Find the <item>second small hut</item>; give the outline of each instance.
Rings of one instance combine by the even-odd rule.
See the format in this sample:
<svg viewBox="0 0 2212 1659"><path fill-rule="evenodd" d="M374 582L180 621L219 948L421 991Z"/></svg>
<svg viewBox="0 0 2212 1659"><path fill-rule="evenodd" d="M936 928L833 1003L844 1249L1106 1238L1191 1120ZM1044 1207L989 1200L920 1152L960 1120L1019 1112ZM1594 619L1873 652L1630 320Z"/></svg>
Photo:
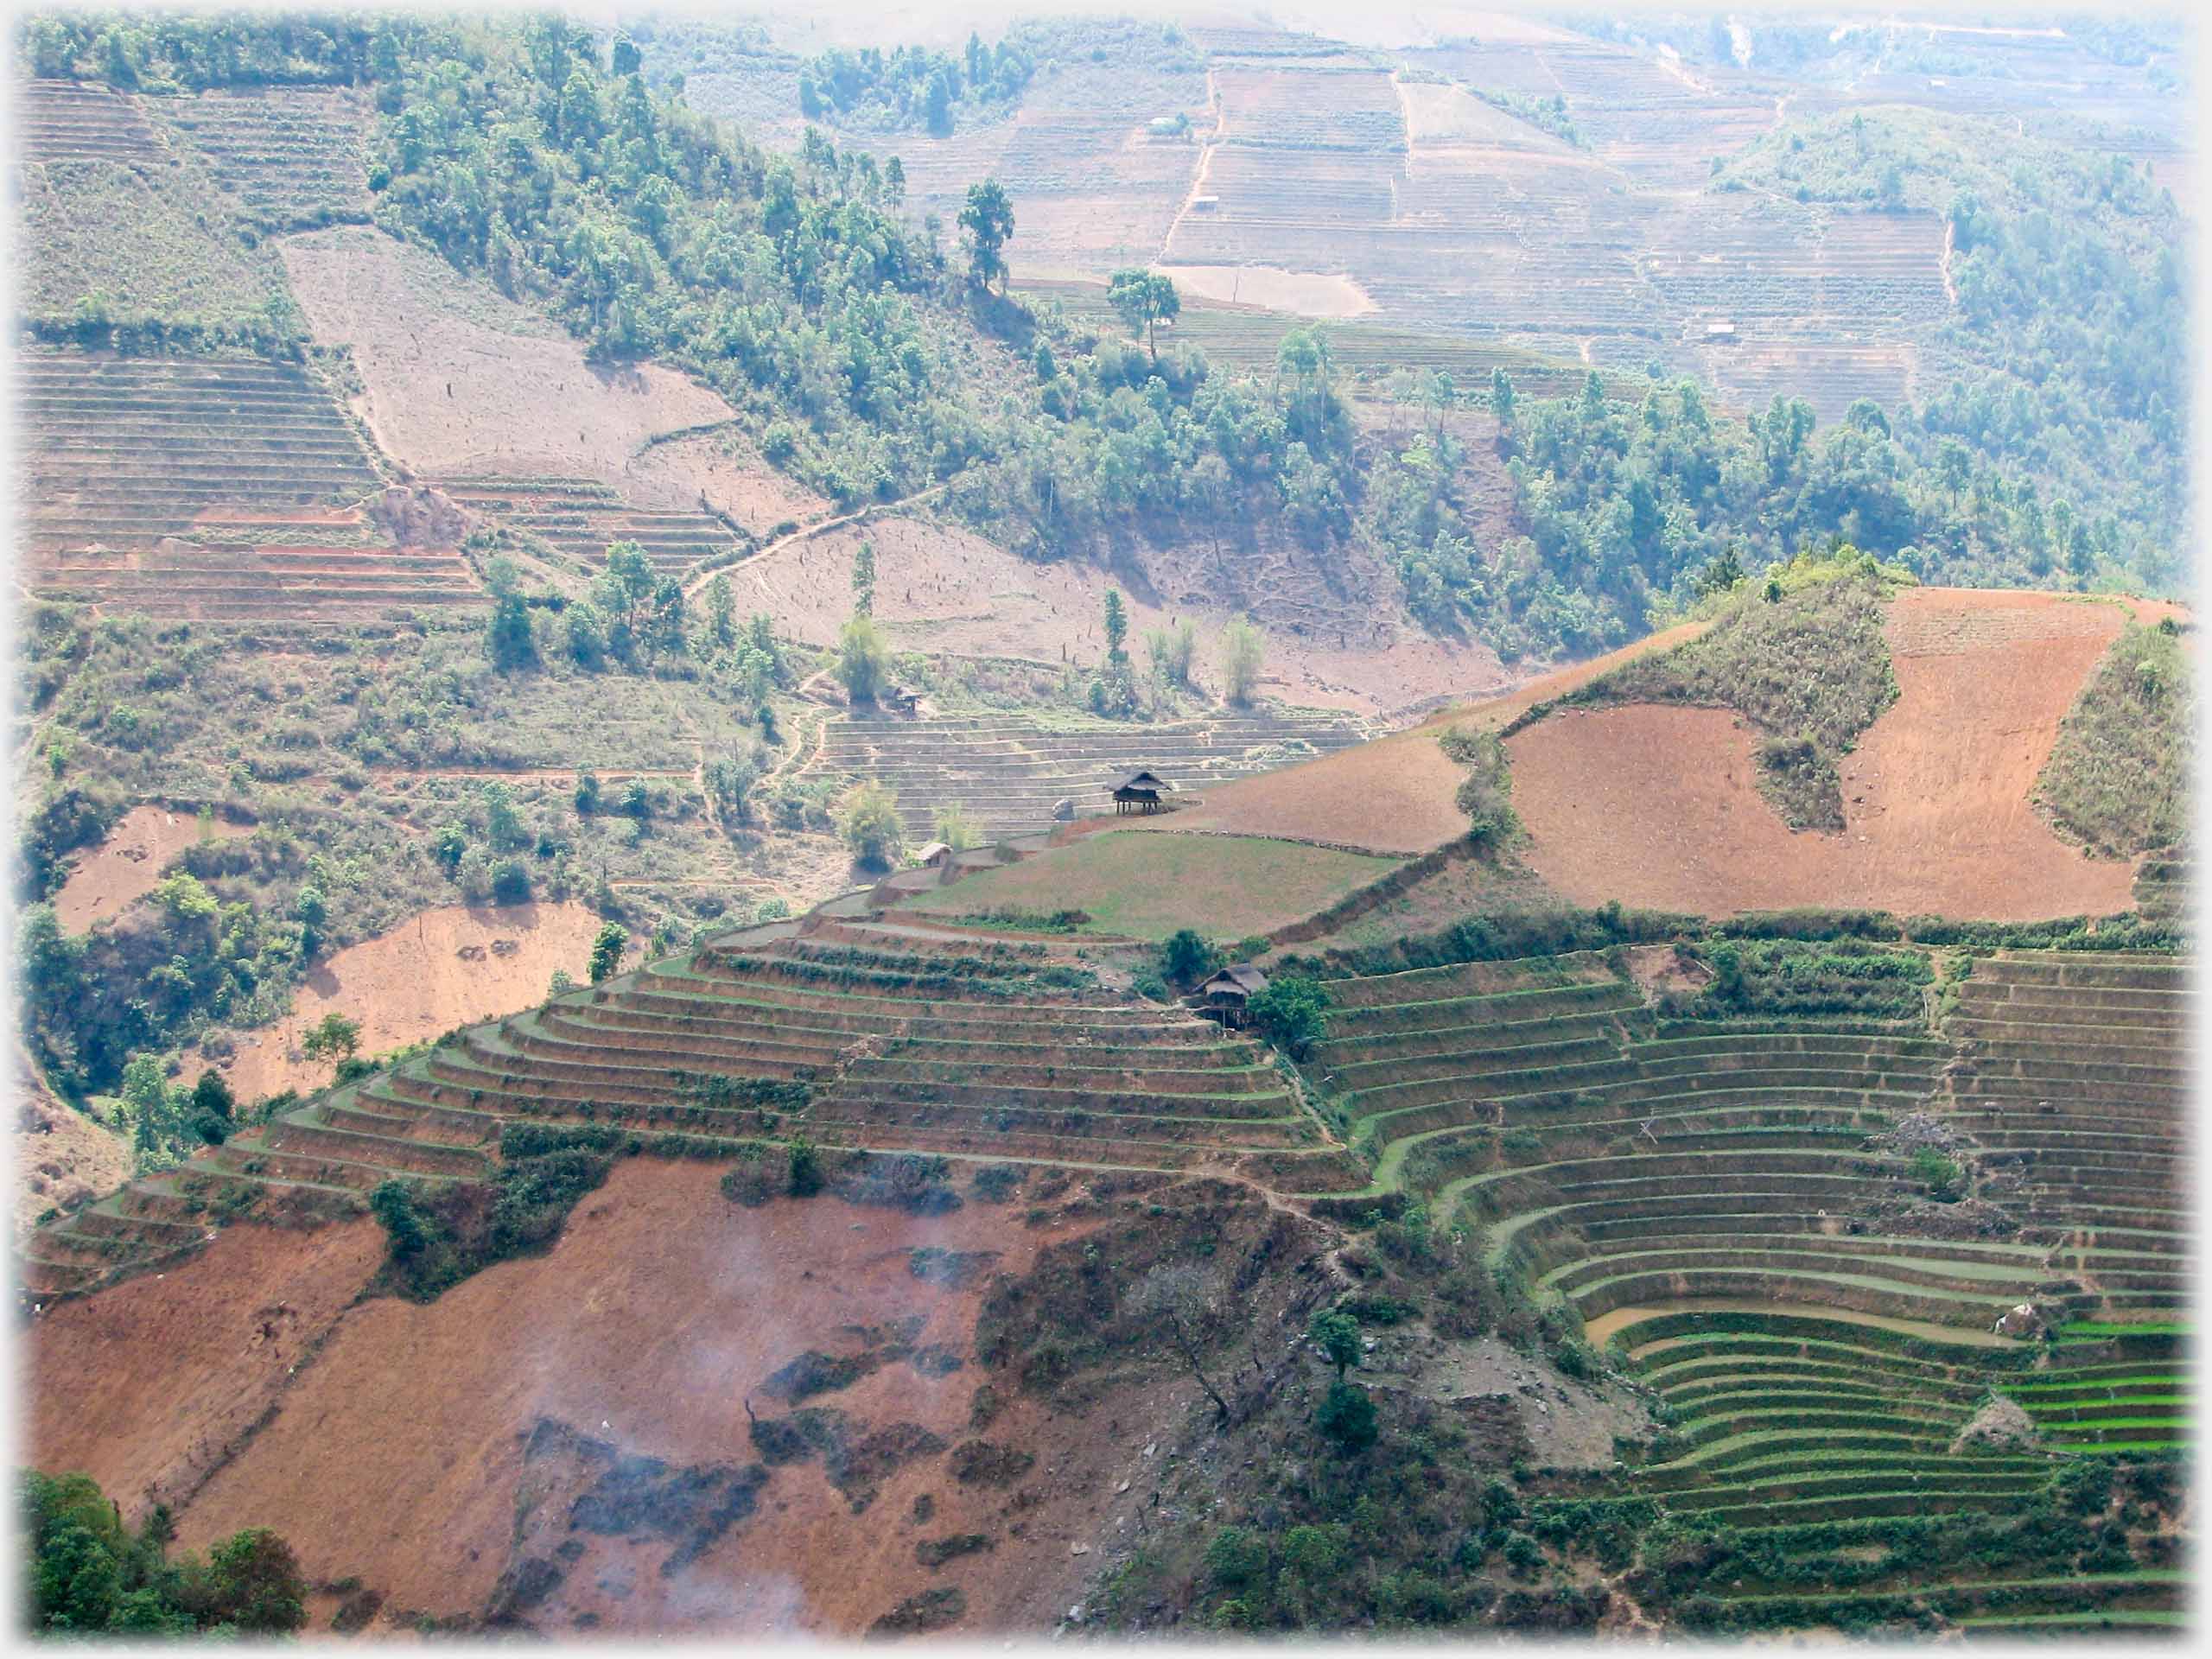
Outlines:
<svg viewBox="0 0 2212 1659"><path fill-rule="evenodd" d="M1197 995L1201 999L1205 1011L1219 1019L1224 1027L1241 1027L1247 1020L1249 999L1268 988L1268 980L1264 972L1253 963L1237 963L1224 968L1198 986Z"/></svg>

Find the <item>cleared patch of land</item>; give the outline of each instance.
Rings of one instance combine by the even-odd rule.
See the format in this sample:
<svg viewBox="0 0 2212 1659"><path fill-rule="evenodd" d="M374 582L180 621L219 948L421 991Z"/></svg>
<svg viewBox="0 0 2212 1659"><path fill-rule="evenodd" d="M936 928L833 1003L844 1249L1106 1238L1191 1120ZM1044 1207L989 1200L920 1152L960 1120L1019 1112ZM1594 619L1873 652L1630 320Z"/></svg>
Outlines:
<svg viewBox="0 0 2212 1659"><path fill-rule="evenodd" d="M1265 266L1179 264L1158 267L1172 278L1182 293L1226 303L1255 305L1301 316L1328 320L1350 319L1376 311L1375 302L1352 279L1340 275L1295 272Z"/></svg>
<svg viewBox="0 0 2212 1659"><path fill-rule="evenodd" d="M118 914L158 886L173 858L203 840L234 838L251 834L251 827L213 817L204 827L195 815L151 804L135 807L118 823L97 849L80 855L54 902L57 918L66 932L82 933L99 922Z"/></svg>
<svg viewBox="0 0 2212 1659"><path fill-rule="evenodd" d="M47 1208L110 1192L129 1179L133 1167L130 1148L123 1138L53 1095L43 1084L18 1044L14 1057L16 1113L15 1138L14 1221L16 1237L26 1235Z"/></svg>
<svg viewBox="0 0 2212 1659"><path fill-rule="evenodd" d="M966 878L952 887L922 894L901 908L955 917L1002 908L1049 912L1078 908L1089 913L1092 931L1158 940L1185 926L1224 940L1265 933L1326 907L1395 867L1397 861L1262 837L1109 832L1089 836L1034 858Z"/></svg>
<svg viewBox="0 0 2212 1659"><path fill-rule="evenodd" d="M829 645L851 611L851 561L861 541L873 543L878 571L874 616L899 649L1003 658L1014 641L1024 657L1052 665L1096 666L1105 652L1100 616L1107 588L1125 593L1133 652L1147 630L1189 619L1200 633L1198 684L1218 686L1217 632L1236 609L1249 609L1269 636L1260 692L1294 705L1381 714L1443 696L1477 694L1504 678L1495 655L1483 647L1442 640L1379 613L1370 583L1390 580L1349 558L1333 588L1308 552L1294 545L1267 546L1248 559L1208 543L1133 550L1110 569L1071 562L1038 565L963 530L908 518L884 518L787 542L751 559L729 575L740 611L767 610L781 631L810 645Z"/></svg>
<svg viewBox="0 0 2212 1659"><path fill-rule="evenodd" d="M1145 827L1165 830L1272 836L1339 843L1392 854L1421 854L1467 833L1467 820L1452 802L1463 770L1445 755L1433 729L1424 728L1366 743L1312 761L1205 789L1203 805L1161 817Z"/></svg>
<svg viewBox="0 0 2212 1659"><path fill-rule="evenodd" d="M2005 921L2118 912L2130 906L2129 868L2090 861L2061 842L2035 813L2029 798L2074 694L2123 622L2120 608L2025 593L1910 589L1898 595L1885 626L1900 695L1840 766L1847 825L1840 836L1792 835L1756 791L1753 730L1726 710L1639 706L1555 714L1510 739L1515 804L1531 836L1527 861L1539 875L1577 904L1608 902L1713 914L1796 906L1861 906Z"/></svg>
<svg viewBox="0 0 2212 1659"><path fill-rule="evenodd" d="M683 1468L734 1470L760 1459L748 1439L747 1404L766 1421L785 1409L763 1383L806 1351L849 1348L838 1328L916 1323L904 1340L966 1360L985 1287L932 1285L909 1269L913 1249L996 1252L995 1267L1022 1273L1039 1250L1081 1228L1022 1226L1017 1211L982 1204L926 1219L823 1198L743 1209L719 1195L717 1166L642 1160L621 1165L579 1208L550 1255L500 1263L425 1306L381 1298L340 1313L317 1287L349 1296L382 1243L371 1222L299 1236L241 1227L163 1284L149 1277L50 1315L35 1357L33 1441L42 1465L92 1469L109 1491L135 1496L192 1452L242 1427L226 1395L175 1374L178 1345L236 1370L264 1304L282 1299L329 1341L285 1391L283 1408L180 1512L180 1544L195 1548L245 1524L277 1525L314 1580L358 1576L395 1608L469 1613L525 1554L563 1570L532 1621L563 1631L589 1614L604 1631L854 1632L906 1597L949 1580L965 1592L970 1630L1046 1618L1039 1602L1073 1599L1071 1533L1096 1537L1114 1465L1135 1458L1070 1418L1054 1446L1037 1440L1050 1426L1034 1402L1014 1399L988 1433L994 1445L1037 1445L1036 1465L1060 1470L1019 1538L1002 1535L1006 1491L948 1478L943 1449L969 1439L973 1362L938 1375L897 1361L804 1404L835 1409L861 1433L911 1425L938 1446L885 1472L862 1522L815 1458L766 1469L755 1516L742 1505L689 1561L662 1571L677 1542L637 1508L582 1529L544 1522L590 1485L560 1453L580 1440ZM995 1549L937 1575L916 1563L919 1539L972 1531L996 1535ZM81 1370L99 1376L98 1411L80 1414ZM423 1516L441 1516L439 1548L423 1548ZM930 1525L914 1520L915 1498L933 1497ZM584 1548L573 1562L552 1552L571 1538Z"/></svg>
<svg viewBox="0 0 2212 1659"><path fill-rule="evenodd" d="M579 474L620 486L637 452L654 435L731 419L734 413L719 396L658 365L603 366L586 363L583 347L535 312L505 299L489 283L462 276L430 254L372 229L345 227L286 238L282 253L318 343L349 346L365 390L355 401L385 451L408 466L428 472Z"/></svg>
<svg viewBox="0 0 2212 1659"><path fill-rule="evenodd" d="M226 1229L202 1252L180 1267L127 1281L98 1297L71 1300L48 1308L26 1344L23 1429L27 1452L41 1468L85 1471L120 1500L137 1503L147 1493L174 1504L197 1487L282 1394L288 1374L368 1281L385 1255L385 1239L377 1223L365 1218L309 1230L242 1224Z"/></svg>
<svg viewBox="0 0 2212 1659"><path fill-rule="evenodd" d="M328 1081L328 1068L296 1057L300 1037L332 1011L360 1022L359 1052L372 1054L425 1040L457 1027L535 1006L544 999L553 971L562 969L581 984L601 918L583 905L571 902L473 908L456 905L430 909L385 934L340 950L312 969L295 997L292 1014L278 1027L245 1038L226 1074L238 1097L250 1102L291 1087L306 1092Z"/></svg>

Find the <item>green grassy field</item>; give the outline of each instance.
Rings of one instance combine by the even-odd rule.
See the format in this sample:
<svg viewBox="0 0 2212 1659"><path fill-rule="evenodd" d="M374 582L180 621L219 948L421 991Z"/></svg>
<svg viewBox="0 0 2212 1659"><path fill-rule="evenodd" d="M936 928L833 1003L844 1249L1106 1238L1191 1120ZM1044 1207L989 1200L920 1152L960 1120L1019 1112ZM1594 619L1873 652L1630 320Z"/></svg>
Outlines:
<svg viewBox="0 0 2212 1659"><path fill-rule="evenodd" d="M988 871L911 900L902 908L953 917L1005 907L1034 911L1084 910L1092 918L1086 931L1157 939L1188 925L1213 938L1235 939L1269 931L1325 907L1395 868L1397 861L1263 838L1108 832L1008 868Z"/></svg>

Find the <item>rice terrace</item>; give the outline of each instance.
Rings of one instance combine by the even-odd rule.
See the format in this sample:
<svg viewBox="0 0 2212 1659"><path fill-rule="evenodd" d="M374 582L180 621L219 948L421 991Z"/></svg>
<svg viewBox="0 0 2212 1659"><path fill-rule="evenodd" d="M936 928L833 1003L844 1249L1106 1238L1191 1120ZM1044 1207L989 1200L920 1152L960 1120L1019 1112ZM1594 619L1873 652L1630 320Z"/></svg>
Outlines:
<svg viewBox="0 0 2212 1659"><path fill-rule="evenodd" d="M1406 1639L2183 1644L2195 1618L2190 1116L2198 498L2191 472L2197 100L2185 14L1210 5L800 6L758 10L43 10L13 21L16 1339L22 1370L12 1628L23 1637L1020 1642Z"/></svg>

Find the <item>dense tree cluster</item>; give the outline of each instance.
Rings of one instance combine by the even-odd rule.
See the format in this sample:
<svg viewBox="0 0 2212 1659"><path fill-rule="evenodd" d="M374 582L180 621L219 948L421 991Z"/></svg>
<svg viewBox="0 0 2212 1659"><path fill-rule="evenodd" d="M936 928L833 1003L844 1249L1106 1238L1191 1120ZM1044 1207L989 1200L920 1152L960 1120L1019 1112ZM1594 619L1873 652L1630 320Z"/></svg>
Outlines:
<svg viewBox="0 0 2212 1659"><path fill-rule="evenodd" d="M951 133L958 107L1002 105L1018 97L1036 70L1033 58L1010 39L991 47L972 33L963 54L958 56L919 47L831 48L805 60L799 70L798 98L801 111L809 120L830 120L843 127L883 131L902 131L922 126L937 137Z"/></svg>
<svg viewBox="0 0 2212 1659"><path fill-rule="evenodd" d="M119 1508L89 1476L23 1471L18 1483L19 1561L28 1580L23 1608L29 1629L39 1635L173 1639L193 1636L263 1637L293 1633L303 1625L308 1586L285 1541L264 1527L245 1529L215 1543L205 1559L188 1554L173 1562L167 1553L176 1529L167 1505L156 1503L136 1530L124 1525Z"/></svg>
<svg viewBox="0 0 2212 1659"><path fill-rule="evenodd" d="M1509 658L1606 650L1644 632L1655 613L1696 601L1724 565L1739 575L1839 537L1929 582L1964 585L2026 582L2084 588L2154 585L2170 578L2173 544L2139 533L2123 513L2091 515L2063 499L2044 502L2032 479L2012 480L1958 441L1934 437L1935 410L1885 412L1863 399L1825 429L1805 400L1780 397L1740 422L1713 416L1695 382L1652 380L1635 402L1608 396L1593 372L1580 396L1537 401L1513 395L1509 380L1491 403L1508 410L1500 440L1513 485L1517 533L1484 542L1461 516L1463 447L1442 427L1424 430L1368 466L1363 528L1395 562L1414 612L1436 627L1466 626Z"/></svg>
<svg viewBox="0 0 2212 1659"><path fill-rule="evenodd" d="M150 92L265 85L348 85L395 76L404 58L429 47L443 32L423 19L399 13L147 12L54 11L25 18L19 31L20 50L31 73L43 78L85 78Z"/></svg>
<svg viewBox="0 0 2212 1659"><path fill-rule="evenodd" d="M2165 586L2179 576L2188 487L2188 354L2173 347L2189 331L2185 225L2173 199L2135 158L2088 143L2064 143L2018 133L2008 121L1885 109L1793 124L1761 140L1720 172L1716 188L1762 190L1840 207L1942 213L1948 226L1955 307L1929 342L1930 395L1917 410L1897 413L1893 435L1906 453L1980 512L1992 503L2012 512L1999 536L2018 547L2012 570L2038 582L2084 577L2115 560L2146 585ZM1950 538L1945 550L1975 575L1974 524Z"/></svg>

